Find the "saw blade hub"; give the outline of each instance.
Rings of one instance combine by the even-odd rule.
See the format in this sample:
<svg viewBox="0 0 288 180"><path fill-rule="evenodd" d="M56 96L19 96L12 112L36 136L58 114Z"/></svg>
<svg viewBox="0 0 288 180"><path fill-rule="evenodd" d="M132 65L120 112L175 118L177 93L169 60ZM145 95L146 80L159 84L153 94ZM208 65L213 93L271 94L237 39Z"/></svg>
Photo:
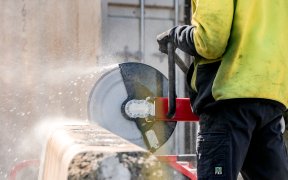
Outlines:
<svg viewBox="0 0 288 180"><path fill-rule="evenodd" d="M126 113L128 117L133 118L147 118L149 116L153 116L155 115L155 111L154 104L151 103L146 100L139 100L133 99L129 101L125 104L125 113Z"/></svg>

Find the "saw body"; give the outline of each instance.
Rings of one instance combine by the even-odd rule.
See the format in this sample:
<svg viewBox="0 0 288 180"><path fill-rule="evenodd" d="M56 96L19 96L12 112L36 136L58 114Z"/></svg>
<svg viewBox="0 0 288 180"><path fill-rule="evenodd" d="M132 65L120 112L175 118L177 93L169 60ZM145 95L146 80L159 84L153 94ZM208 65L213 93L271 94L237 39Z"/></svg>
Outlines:
<svg viewBox="0 0 288 180"><path fill-rule="evenodd" d="M94 122L116 134L128 140L153 152L159 148L167 141L174 131L177 122L155 121L154 117L155 109L154 102L148 99L151 97L167 97L168 93L167 87L168 85L168 81L166 77L157 70L145 64L137 63L122 63L116 68L105 74L98 80L91 92L88 105L88 109L89 119Z"/></svg>
<svg viewBox="0 0 288 180"><path fill-rule="evenodd" d="M129 141L142 147L154 152L165 144L174 131L177 121L197 121L198 117L194 115L191 109L189 98L176 98L175 83L175 62L184 72L188 70L174 51L174 47L170 47L168 52L169 80L158 70L146 64L131 62L119 64L116 68L104 74L96 83L91 92L88 104L88 114L90 121L94 122Z"/></svg>

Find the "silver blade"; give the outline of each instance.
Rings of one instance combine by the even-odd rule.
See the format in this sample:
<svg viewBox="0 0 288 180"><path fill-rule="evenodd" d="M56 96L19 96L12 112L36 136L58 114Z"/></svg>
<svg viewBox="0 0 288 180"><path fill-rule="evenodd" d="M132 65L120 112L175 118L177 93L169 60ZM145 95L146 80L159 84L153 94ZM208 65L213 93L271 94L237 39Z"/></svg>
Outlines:
<svg viewBox="0 0 288 180"><path fill-rule="evenodd" d="M91 92L88 105L88 112L89 120L98 124L102 127L106 129L139 146L146 148L145 144L140 131L136 125L133 121L129 121L122 116L121 110L121 106L123 102L127 99L127 94L125 86L119 68L116 68L102 76L98 81Z"/></svg>

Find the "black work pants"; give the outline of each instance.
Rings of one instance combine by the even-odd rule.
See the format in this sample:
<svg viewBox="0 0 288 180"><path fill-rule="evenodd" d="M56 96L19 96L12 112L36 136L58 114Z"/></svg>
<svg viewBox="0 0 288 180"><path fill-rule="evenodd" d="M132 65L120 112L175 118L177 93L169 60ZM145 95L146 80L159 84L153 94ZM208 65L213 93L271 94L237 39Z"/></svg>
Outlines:
<svg viewBox="0 0 288 180"><path fill-rule="evenodd" d="M215 107L205 111L200 116L200 129L198 137L197 156L197 172L198 180L236 180L240 171L245 180L288 180L288 161L286 149L282 135L281 130L280 120L282 116L282 110L277 106L271 103L261 102L244 102L242 103L224 103L220 106Z"/></svg>

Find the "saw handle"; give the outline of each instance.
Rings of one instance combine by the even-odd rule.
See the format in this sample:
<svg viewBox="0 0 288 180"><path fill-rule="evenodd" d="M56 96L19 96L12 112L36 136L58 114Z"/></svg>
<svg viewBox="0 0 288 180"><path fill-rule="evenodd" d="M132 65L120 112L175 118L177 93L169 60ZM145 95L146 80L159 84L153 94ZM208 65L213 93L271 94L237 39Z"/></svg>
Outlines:
<svg viewBox="0 0 288 180"><path fill-rule="evenodd" d="M175 47L173 43L171 42L170 41L167 45L168 53L168 89L169 87L168 96L168 100L169 98L168 105L168 109L167 118L171 119L175 115L176 105L176 96L175 79L175 72L176 74L175 67Z"/></svg>

